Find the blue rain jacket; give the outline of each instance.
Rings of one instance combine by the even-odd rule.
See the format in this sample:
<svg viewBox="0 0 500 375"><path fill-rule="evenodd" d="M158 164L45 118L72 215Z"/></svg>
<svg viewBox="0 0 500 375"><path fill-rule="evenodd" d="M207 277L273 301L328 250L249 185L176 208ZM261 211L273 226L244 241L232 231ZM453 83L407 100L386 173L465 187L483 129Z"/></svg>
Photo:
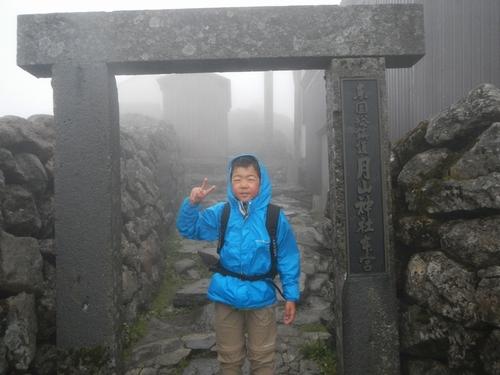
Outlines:
<svg viewBox="0 0 500 375"><path fill-rule="evenodd" d="M233 195L230 178L230 163L228 169L228 199L231 209L224 242L220 255L222 266L231 271L248 275L255 275L266 274L269 270L271 265L270 252L270 239L265 226L267 207L271 200L271 184L266 169L259 160L261 172L261 181L259 194L249 202L248 214L245 219L239 208L239 202ZM270 282L264 280L252 281L246 281L233 277L214 273L208 289L208 298L214 301L224 303L239 309L249 309L265 307L273 304L277 301L276 290ZM300 256L295 237L284 213L280 211L277 232L277 267L286 300L296 302L299 298ZM197 240L214 241L218 239L224 202L219 203L200 212L200 204L191 206L187 197L181 206L177 221L177 227L180 234L186 238Z"/></svg>

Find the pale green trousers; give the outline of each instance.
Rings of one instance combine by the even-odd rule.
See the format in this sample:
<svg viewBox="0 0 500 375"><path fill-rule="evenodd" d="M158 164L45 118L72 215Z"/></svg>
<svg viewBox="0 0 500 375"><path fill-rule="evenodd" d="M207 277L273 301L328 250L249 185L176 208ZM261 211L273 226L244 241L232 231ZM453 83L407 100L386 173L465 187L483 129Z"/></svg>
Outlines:
<svg viewBox="0 0 500 375"><path fill-rule="evenodd" d="M251 375L275 375L275 359L277 328L275 306L249 310L237 310L230 306L215 302L215 316L214 320L217 345L218 358L220 365L219 375L243 375L242 367L247 357L250 363Z"/></svg>

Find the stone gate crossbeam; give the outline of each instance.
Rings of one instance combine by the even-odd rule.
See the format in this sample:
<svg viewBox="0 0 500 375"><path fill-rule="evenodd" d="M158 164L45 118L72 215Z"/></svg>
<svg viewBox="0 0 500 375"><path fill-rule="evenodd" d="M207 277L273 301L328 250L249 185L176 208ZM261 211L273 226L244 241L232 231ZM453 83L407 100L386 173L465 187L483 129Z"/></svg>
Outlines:
<svg viewBox="0 0 500 375"><path fill-rule="evenodd" d="M344 58L357 56L385 58L387 68L412 67L424 54L423 6L394 4L370 6L312 6L157 10L21 15L18 19L18 65L37 77L52 77L51 66L56 63L72 61L81 63L102 62L112 67L115 74L143 74L233 71L325 69L333 58Z"/></svg>

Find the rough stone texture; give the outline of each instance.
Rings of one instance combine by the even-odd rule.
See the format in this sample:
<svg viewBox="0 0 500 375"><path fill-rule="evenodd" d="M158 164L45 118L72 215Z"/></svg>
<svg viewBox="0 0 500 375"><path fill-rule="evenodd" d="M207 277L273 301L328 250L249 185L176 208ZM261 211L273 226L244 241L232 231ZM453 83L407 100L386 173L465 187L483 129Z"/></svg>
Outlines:
<svg viewBox="0 0 500 375"><path fill-rule="evenodd" d="M180 360L188 356L191 351L190 349L184 347L184 342L177 338L173 338L147 343L135 349L131 356L130 361L141 363L146 367L151 367L156 365L161 366L168 366L180 362Z"/></svg>
<svg viewBox="0 0 500 375"><path fill-rule="evenodd" d="M478 306L479 313L483 321L500 328L500 276L491 278L485 277L480 280L475 296Z"/></svg>
<svg viewBox="0 0 500 375"><path fill-rule="evenodd" d="M37 208L34 194L32 193L24 187L16 184L10 184L8 189L5 190L5 193L1 203L1 208L3 220L3 226L11 233L17 236L32 237L36 237L41 228L42 224Z"/></svg>
<svg viewBox="0 0 500 375"><path fill-rule="evenodd" d="M435 147L444 146L455 148L460 147L461 144L466 143L475 138L500 118L500 90L491 84L484 84L477 87L470 92L467 97L440 112L429 121L425 138L429 144Z"/></svg>
<svg viewBox="0 0 500 375"><path fill-rule="evenodd" d="M480 352L487 338L487 334L480 330L468 329L445 318L417 305L408 306L401 316L401 349L404 353L412 355L415 358L425 358L435 360L443 363L447 363L450 369L472 369L481 370Z"/></svg>
<svg viewBox="0 0 500 375"><path fill-rule="evenodd" d="M416 300L420 305L427 306L433 311L444 316L464 323L470 325L477 322L477 305L474 298L475 288L475 275L460 267L460 265L446 258L441 252L433 251L415 254L408 263L406 285L406 294Z"/></svg>
<svg viewBox="0 0 500 375"><path fill-rule="evenodd" d="M120 142L122 147L121 158L122 214L123 225L122 244L122 260L126 277L124 287L125 297L131 301L125 303L125 323L132 324L140 312L146 310L156 295L164 275L165 245L168 235L174 224L173 218L177 211L183 186L182 169L179 158L179 152L175 134L170 124L146 116L130 114L122 116Z"/></svg>
<svg viewBox="0 0 500 375"><path fill-rule="evenodd" d="M500 330L494 330L490 335L481 354L481 358L484 363L486 372L489 374L496 374L500 373L500 359L498 355L500 351Z"/></svg>
<svg viewBox="0 0 500 375"><path fill-rule="evenodd" d="M451 375L451 370L446 367L447 366L438 361L430 360L424 360L419 359L415 360L410 360L405 363L404 370L406 374L411 375Z"/></svg>
<svg viewBox="0 0 500 375"><path fill-rule="evenodd" d="M43 266L43 292L37 299L35 306L38 326L37 333L37 338L38 342L42 343L42 347L46 343L51 343L55 342L56 328L56 268L52 260L50 261L44 259ZM46 345L47 348L51 346Z"/></svg>
<svg viewBox="0 0 500 375"><path fill-rule="evenodd" d="M441 237L441 243L442 251L450 258L475 269L483 269L496 264L500 264L500 216L495 215L481 218L468 220L464 219L446 222L439 229L439 233Z"/></svg>
<svg viewBox="0 0 500 375"><path fill-rule="evenodd" d="M417 305L407 306L406 311L402 311L400 315L400 336L401 334L400 348L402 352L416 357L425 358L430 358L441 361L446 360L446 350L448 347L448 336L449 323L442 317L433 313L427 309Z"/></svg>
<svg viewBox="0 0 500 375"><path fill-rule="evenodd" d="M10 295L14 295L21 292L36 293L41 293L43 286L42 266L43 264L42 257L39 251L38 243L35 238L27 237L16 237L4 231L0 231L0 293Z"/></svg>
<svg viewBox="0 0 500 375"><path fill-rule="evenodd" d="M500 212L498 158L499 143L498 126L500 119L500 90L488 83L473 89L468 96L440 113L430 120L428 126L421 125L395 144L393 150L392 177L395 209L396 247L398 275L405 274L400 279L405 288L399 288L401 307L400 336L403 359L402 366L405 374L498 374L500 367L498 353L499 343L500 297L499 292L500 268L498 228L498 216ZM428 155L440 155L441 164ZM431 171L425 175L421 171Z"/></svg>
<svg viewBox="0 0 500 375"><path fill-rule="evenodd" d="M414 187L440 175L444 166L453 155L451 154L449 150L444 148L445 149L433 149L417 154L405 164L398 176L397 181L398 185L404 188L407 202L415 202L417 205L416 193L417 191ZM412 210L415 206L411 206Z"/></svg>
<svg viewBox="0 0 500 375"><path fill-rule="evenodd" d="M398 177L397 184L405 188L408 188L416 184L421 184L422 182L441 175L441 172L448 159L452 156L448 149L434 149L422 152L416 155L406 163Z"/></svg>
<svg viewBox="0 0 500 375"><path fill-rule="evenodd" d="M12 116L0 117L0 260L0 314L5 324L0 332L0 373L10 373L15 369L30 368L30 373L55 374L56 310L56 258L55 235L53 146L55 141L53 116L35 115L27 119ZM133 324L139 312L147 310L156 293L163 277L164 243L173 223L174 214L178 209L179 195L183 190L182 170L175 135L170 126L160 121L143 116L127 115L122 118L121 139L122 166L129 163L127 168L122 167L122 216L123 220L122 253L123 308L126 324ZM22 340L21 325L14 320L15 315L21 320L30 317L30 335L37 335L31 340ZM23 300L22 309L10 309L11 301ZM7 339L10 346L4 346Z"/></svg>
<svg viewBox="0 0 500 375"><path fill-rule="evenodd" d="M394 143L392 150L395 156L396 165L391 167L392 170L396 170L398 175L404 165L417 154L424 152L430 149L432 146L428 144L425 139L425 135L427 131L428 125L428 121L423 121L418 126L413 129L404 137Z"/></svg>
<svg viewBox="0 0 500 375"><path fill-rule="evenodd" d="M219 259L220 258L217 252L217 249L213 247L209 248L207 248L199 250L198 253L203 262L208 265L214 265Z"/></svg>
<svg viewBox="0 0 500 375"><path fill-rule="evenodd" d="M478 137L477 141L472 148L461 157L450 169L450 177L457 179L473 179L483 175L487 175L493 172L500 172L500 123L495 123L488 128Z"/></svg>
<svg viewBox="0 0 500 375"><path fill-rule="evenodd" d="M433 180L426 182L424 186L421 190L421 195L414 200L413 203L409 200L409 204L413 204L412 208L423 207L428 214L435 215L445 214L452 218L452 215L461 214L468 212L475 214L489 214L500 213L500 173L494 172L485 176L479 176L475 179L471 180Z"/></svg>
<svg viewBox="0 0 500 375"><path fill-rule="evenodd" d="M133 74L178 73L220 71L325 69L333 57L372 56L386 58L388 68L413 66L424 54L423 6L415 4L392 4L387 5L342 7L336 6L308 6L158 10L23 15L18 17L18 65L38 77L51 77L51 64L69 61L88 62L103 62L112 65L116 74Z"/></svg>
<svg viewBox="0 0 500 375"><path fill-rule="evenodd" d="M23 119L16 116L3 116L0 122L0 148L5 149L14 154L26 152L36 155L40 160L42 164L48 161L53 155L53 138L50 134L50 131L46 131L45 126L43 130L37 130L40 126L39 123L35 123L27 119ZM39 115L38 119L40 119L42 115ZM54 129L52 124L51 129ZM14 162L12 165L15 166Z"/></svg>
<svg viewBox="0 0 500 375"><path fill-rule="evenodd" d="M206 295L210 279L203 279L197 281L197 282L186 287L176 293L173 303L174 307L193 306L200 306L208 303L209 301Z"/></svg>
<svg viewBox="0 0 500 375"><path fill-rule="evenodd" d="M208 361L204 360L198 360L194 359L196 360L191 361L184 371L182 375L209 375L216 374L219 369L219 363L216 359L212 359Z"/></svg>
<svg viewBox="0 0 500 375"><path fill-rule="evenodd" d="M177 274L183 274L190 270L196 266L196 262L194 260L188 259L183 259L174 263L172 266L174 270Z"/></svg>
<svg viewBox="0 0 500 375"><path fill-rule="evenodd" d="M14 296L7 298L1 305L0 313L6 328L2 335L2 346L5 345L4 358L0 358L1 362L9 363L11 369L20 372L27 371L36 353L36 347L37 319L35 315L35 295L22 292Z"/></svg>
<svg viewBox="0 0 500 375"><path fill-rule="evenodd" d="M194 350L200 349L201 350L207 350L211 348L215 345L216 341L215 337L215 333L212 332L203 334L197 333L192 334L182 337L182 339L185 343L187 348Z"/></svg>
<svg viewBox="0 0 500 375"><path fill-rule="evenodd" d="M397 229L395 233L399 241L400 241L407 246L414 248L419 248L431 250L440 246L440 239L438 234L439 222L433 218L425 217L406 216L397 219Z"/></svg>

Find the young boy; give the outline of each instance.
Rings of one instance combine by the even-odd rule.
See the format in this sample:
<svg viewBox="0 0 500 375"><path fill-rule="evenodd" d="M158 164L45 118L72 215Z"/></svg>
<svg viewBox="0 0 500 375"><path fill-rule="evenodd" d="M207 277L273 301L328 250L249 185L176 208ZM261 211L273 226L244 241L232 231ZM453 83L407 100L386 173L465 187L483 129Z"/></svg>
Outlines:
<svg viewBox="0 0 500 375"><path fill-rule="evenodd" d="M242 366L248 356L252 375L274 375L277 326L275 313L276 291L270 279L250 281L214 273L208 289L208 298L215 302L215 326L220 375L242 374ZM267 207L271 199L271 184L264 166L253 155L240 155L231 161L228 168L228 199L230 206L230 213L224 241L220 254L220 262L225 269L244 275L265 275L271 267L270 239L265 226ZM198 240L214 241L218 239L222 212L225 202L219 203L200 212L200 204L206 196L214 190L215 186L208 188L206 177L201 186L193 188L189 197L183 202L177 221L177 227L180 234L187 238ZM296 311L295 303L299 298L300 259L296 239L284 214L281 210L277 230L277 268L283 287L283 293L286 300L285 304L284 323L289 324L293 321Z"/></svg>

